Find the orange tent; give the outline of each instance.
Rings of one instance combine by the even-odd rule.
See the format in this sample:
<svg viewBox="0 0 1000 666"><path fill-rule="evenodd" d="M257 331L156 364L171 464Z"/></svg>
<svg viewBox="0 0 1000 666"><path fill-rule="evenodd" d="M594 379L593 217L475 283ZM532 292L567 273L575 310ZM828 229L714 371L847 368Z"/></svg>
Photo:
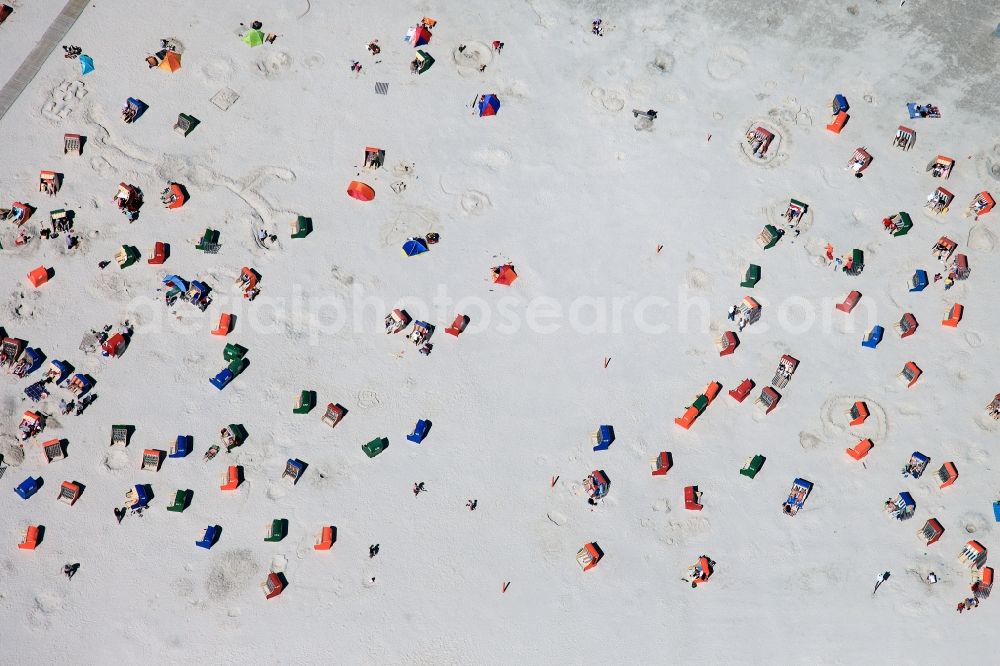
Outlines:
<svg viewBox="0 0 1000 666"><path fill-rule="evenodd" d="M181 60L179 55L172 51L167 51L163 58L159 64L159 68L164 69L172 73L181 68Z"/></svg>
<svg viewBox="0 0 1000 666"><path fill-rule="evenodd" d="M692 567L694 574L691 580L692 588L705 582L709 579L714 572L714 561L703 555L699 557L698 564Z"/></svg>
<svg viewBox="0 0 1000 666"><path fill-rule="evenodd" d="M938 479L941 481L939 488L943 488L952 485L959 476L957 469L953 462L946 462L937 472Z"/></svg>
<svg viewBox="0 0 1000 666"><path fill-rule="evenodd" d="M375 198L375 192L369 185L356 181L351 181L347 189L347 193L352 197L360 201L365 202L370 201Z"/></svg>
<svg viewBox="0 0 1000 666"><path fill-rule="evenodd" d="M230 332L232 324L232 315L228 313L221 313L220 319L218 327L211 331L212 335L221 336L226 336Z"/></svg>
<svg viewBox="0 0 1000 666"><path fill-rule="evenodd" d="M245 291L253 290L257 286L259 279L258 274L252 269L244 265L241 270L240 276L235 283L236 286L241 288Z"/></svg>
<svg viewBox="0 0 1000 666"><path fill-rule="evenodd" d="M961 304L955 302L951 307L946 315L946 319L942 320L941 325L949 327L957 327L963 316L964 308Z"/></svg>
<svg viewBox="0 0 1000 666"><path fill-rule="evenodd" d="M27 276L32 285L37 288L47 282L49 278L48 270L43 266L39 266L31 271Z"/></svg>
<svg viewBox="0 0 1000 666"><path fill-rule="evenodd" d="M847 122L849 115L844 111L840 111L831 123L826 125L826 129L836 134L839 134Z"/></svg>
<svg viewBox="0 0 1000 666"><path fill-rule="evenodd" d="M505 264L505 265L494 267L492 270L493 282L497 284L508 286L512 284L518 277L516 272L512 264Z"/></svg>
<svg viewBox="0 0 1000 666"><path fill-rule="evenodd" d="M335 528L332 526L323 526L321 532L317 538L316 544L314 546L314 550L330 550L335 540Z"/></svg>
<svg viewBox="0 0 1000 666"><path fill-rule="evenodd" d="M873 446L871 439L865 439L858 442L854 447L846 449L846 453L855 460L860 460L868 455Z"/></svg>
<svg viewBox="0 0 1000 666"><path fill-rule="evenodd" d="M228 467L227 471L224 475L222 480L223 482L219 489L226 491L236 490L242 481L242 467L237 465L233 465Z"/></svg>
<svg viewBox="0 0 1000 666"><path fill-rule="evenodd" d="M184 189L177 183L170 183L161 196L161 199L168 209L174 209L182 207L187 199Z"/></svg>
<svg viewBox="0 0 1000 666"><path fill-rule="evenodd" d="M41 526L30 525L27 529L25 534L18 546L19 549L30 550L34 550L37 546L40 540L40 536Z"/></svg>
<svg viewBox="0 0 1000 666"><path fill-rule="evenodd" d="M846 412L853 419L849 422L851 426L861 425L868 417L870 413L865 402L863 401L856 401L853 407Z"/></svg>
<svg viewBox="0 0 1000 666"><path fill-rule="evenodd" d="M577 561L583 571L587 571L595 567L602 558L604 554L602 550L596 542L591 542L584 545L577 553Z"/></svg>

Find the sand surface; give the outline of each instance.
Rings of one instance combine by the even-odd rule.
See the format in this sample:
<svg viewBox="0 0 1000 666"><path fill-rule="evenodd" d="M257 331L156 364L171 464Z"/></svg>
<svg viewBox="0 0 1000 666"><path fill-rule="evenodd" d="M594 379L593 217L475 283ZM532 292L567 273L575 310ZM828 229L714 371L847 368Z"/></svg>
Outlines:
<svg viewBox="0 0 1000 666"><path fill-rule="evenodd" d="M58 49L0 123L0 207L18 199L36 206L27 246L15 247L13 224L0 227L0 326L95 378L97 399L81 416L58 414L62 388L36 407L51 415L44 433L18 447L25 387L45 373L2 377L0 453L9 467L0 482L0 614L4 657L11 663L109 663L478 663L911 663L989 659L987 642L1000 612L995 599L959 616L972 579L956 556L970 538L995 549L996 423L982 411L996 392L998 312L992 307L1000 210L973 222L961 214L977 191L1000 195L996 8L983 1L601 3L548 0L449 3L284 1L143 3L103 0L87 8L66 39L94 58L96 71L86 76ZM20 1L0 32L0 82L15 70L63 4ZM956 240L973 270L969 280L908 292L913 270L941 271L929 250L941 234ZM726 309L749 293L764 306L761 321L744 330L736 354L720 358L712 341L728 328ZM397 306L438 327L430 356L382 327L383 316ZM78 350L84 332L128 319L136 330L120 359ZM208 283L214 300L204 313L188 303L164 306L160 280L168 273ZM777 408L765 417L752 404L785 352L801 361ZM765 224L779 225L790 196L811 206L799 230L764 252L754 241ZM439 20L426 50L437 62L419 77L408 72L414 49L401 38L425 14ZM79 248L37 236L51 209L75 210ZM248 348L249 367L220 393L207 380L222 369L225 341ZM143 448L167 449L179 434L194 436L193 454L140 471ZM724 391L688 432L672 422L713 379ZM229 423L243 423L250 435L244 446L204 463L202 455ZM143 60L170 36L184 48L179 72L149 70ZM126 489L149 483L156 497L143 515L114 520ZM146 203L131 225L111 202L120 181L141 187ZM827 242L841 255L863 248L867 268L856 278L834 270L823 255ZM595 468L607 471L612 491L597 507L588 506L581 481ZM761 123L777 134L767 159L749 158L744 134ZM796 476L816 484L802 511L791 519L780 508ZM830 99L839 91L851 101L850 122L839 136L826 131ZM694 590L680 579L703 552L717 562L712 580ZM883 501L901 491L913 494L916 516L900 523L883 512ZM243 265L261 273L261 295L248 303L232 285ZM949 213L934 217L921 206L938 184L957 195ZM177 211L162 208L157 196L170 180L185 185L191 199ZM408 236L440 233L429 253L409 259L399 249ZM134 267L97 269L124 243L144 253ZM250 49L237 35L254 18L278 39ZM905 238L885 235L881 219L902 209L915 223ZM595 540L606 554L595 570L580 572L575 552ZM914 449L932 457L928 472L917 481L899 474ZM52 199L36 191L41 168L65 174L63 189ZM949 181L931 179L924 166L939 153L957 160ZM36 441L67 439L67 458L46 466ZM843 168L860 145L875 157L860 181ZM130 95L150 105L138 123L123 124L118 111ZM243 465L246 480L236 492L220 492L220 479L229 464ZM470 105L483 92L501 98L499 115L480 119ZM490 283L489 269L512 261L520 278L509 288ZM290 583L282 595L266 602L260 584L273 569ZM618 437L608 451L591 451L590 432L612 424ZM87 488L73 507L55 500L61 482L76 480ZM916 145L907 153L890 147L898 124L917 129ZM24 502L11 489L29 475L45 478L39 494ZM908 120L908 101L937 104L943 118ZM15 548L27 525L47 529L34 553ZM322 525L336 525L339 539L328 553L311 547ZM129 448L107 446L116 422L137 427ZM947 531L928 547L914 533L933 516ZM301 390L316 390L319 406L307 416L291 413ZM867 402L872 417L852 429L844 413L856 399ZM194 249L207 226L222 232L218 255ZM362 204L344 193L355 178L375 188L375 200ZM650 476L649 459L670 450L675 466L665 477ZM264 543L264 527L277 517L290 521L284 541ZM907 311L921 323L916 335L901 340L892 326ZM865 436L876 444L862 466L843 451ZM225 340L209 334L223 312L237 314L236 328ZM53 279L36 291L24 276L39 264L55 269ZM280 478L289 457L309 463L297 486ZM366 145L386 150L384 169L361 170ZM62 155L62 134L87 135L82 156ZM333 431L320 421L330 401L350 411ZM933 472L953 460L961 477L942 491ZM726 394L746 376L759 385L742 405ZM187 138L170 129L181 111L202 121ZM289 238L296 215L312 217L315 231L305 239ZM762 266L763 280L751 291L738 286L749 263ZM768 457L753 481L737 473L748 455ZM443 332L458 312L470 315L470 328L458 339ZM908 360L924 373L909 390L895 377ZM211 551L194 546L209 523L224 529ZM404 439L421 417L434 425L419 447ZM180 487L195 492L185 513L165 510ZM371 460L359 448L374 437L388 437L389 448ZM171 244L167 264L145 263L156 240ZM874 323L887 329L877 351L859 345ZM938 323L956 301L966 307L958 329ZM852 289L864 296L850 316L833 309ZM703 511L685 511L683 488L702 490ZM225 112L209 100L225 88L239 96ZM630 111L653 108L659 117L646 127ZM279 238L266 249L253 242L261 227ZM887 569L893 575L873 597L874 576ZM71 582L59 573L68 561L82 564ZM589 31L595 17L604 18L604 36ZM374 38L383 49L376 59L364 47Z"/></svg>

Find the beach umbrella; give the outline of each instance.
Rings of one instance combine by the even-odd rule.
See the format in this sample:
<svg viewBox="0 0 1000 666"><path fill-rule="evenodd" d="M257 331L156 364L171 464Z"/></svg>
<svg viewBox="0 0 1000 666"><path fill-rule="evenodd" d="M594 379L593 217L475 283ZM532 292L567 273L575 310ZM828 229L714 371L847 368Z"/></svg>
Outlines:
<svg viewBox="0 0 1000 666"><path fill-rule="evenodd" d="M371 187L364 183L357 181L351 181L347 189L347 193L352 197L360 201L367 202L375 198L375 192Z"/></svg>
<svg viewBox="0 0 1000 666"><path fill-rule="evenodd" d="M410 257L418 255L428 251L428 248L425 241L420 238L411 238L403 244L402 249L405 254Z"/></svg>
<svg viewBox="0 0 1000 666"><path fill-rule="evenodd" d="M181 68L181 61L180 56L176 53L168 50L159 64L159 68L166 70L169 72L174 72Z"/></svg>
<svg viewBox="0 0 1000 666"><path fill-rule="evenodd" d="M81 75L85 75L93 71L94 71L95 67L92 58L88 55L81 55L79 59L81 67Z"/></svg>
<svg viewBox="0 0 1000 666"><path fill-rule="evenodd" d="M264 34L259 30L255 29L251 29L243 36L243 42L252 47L258 46L262 44L264 40Z"/></svg>
<svg viewBox="0 0 1000 666"><path fill-rule="evenodd" d="M500 102L495 94L485 94L480 96L478 103L478 107L479 117L496 115L500 108Z"/></svg>

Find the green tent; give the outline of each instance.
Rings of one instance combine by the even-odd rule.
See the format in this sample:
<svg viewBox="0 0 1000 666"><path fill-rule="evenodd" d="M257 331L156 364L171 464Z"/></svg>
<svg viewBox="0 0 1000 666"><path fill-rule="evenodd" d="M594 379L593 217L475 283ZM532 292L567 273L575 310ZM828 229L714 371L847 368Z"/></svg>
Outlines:
<svg viewBox="0 0 1000 666"><path fill-rule="evenodd" d="M862 271L864 267L864 254L862 250L853 248L851 258L851 268L849 271L846 263L842 270L850 275L859 275Z"/></svg>
<svg viewBox="0 0 1000 666"><path fill-rule="evenodd" d="M421 74L427 71L435 62L434 58L424 51L422 50L418 50L414 61L416 65L416 73Z"/></svg>
<svg viewBox="0 0 1000 666"><path fill-rule="evenodd" d="M288 519L274 519L266 533L264 541L269 542L279 542L284 539L287 534L288 524Z"/></svg>
<svg viewBox="0 0 1000 666"><path fill-rule="evenodd" d="M167 507L168 511L177 512L183 512L190 505L191 499L193 496L193 491L189 489L179 489L176 493L174 501L172 505Z"/></svg>
<svg viewBox="0 0 1000 666"><path fill-rule="evenodd" d="M226 449L228 453L231 449L241 445L248 438L248 433L242 424L230 424L228 427L229 432L232 436L233 442L234 442L231 446L227 443Z"/></svg>
<svg viewBox="0 0 1000 666"><path fill-rule="evenodd" d="M361 447L369 458L373 458L384 450L388 445L388 440L381 437L377 437Z"/></svg>
<svg viewBox="0 0 1000 666"><path fill-rule="evenodd" d="M298 414L307 414L315 407L317 395L315 391L307 390L303 390L300 395L295 407L293 409L293 413Z"/></svg>
<svg viewBox="0 0 1000 666"><path fill-rule="evenodd" d="M757 243L765 250L775 246L780 239L784 232L776 228L774 225L767 224L757 238Z"/></svg>
<svg viewBox="0 0 1000 666"><path fill-rule="evenodd" d="M196 118L188 114L180 113L173 127L174 130L186 137L201 122Z"/></svg>
<svg viewBox="0 0 1000 666"><path fill-rule="evenodd" d="M299 214L296 221L292 222L292 231L291 238L295 239L304 238L312 232L312 219Z"/></svg>
<svg viewBox="0 0 1000 666"><path fill-rule="evenodd" d="M220 232L211 228L207 228L202 238L196 246L196 249L199 250L214 254L218 252L219 244Z"/></svg>
<svg viewBox="0 0 1000 666"><path fill-rule="evenodd" d="M252 47L260 46L264 41L264 35L260 30L250 29L243 37L243 42Z"/></svg>
<svg viewBox="0 0 1000 666"><path fill-rule="evenodd" d="M246 354L248 350L240 345L233 343L227 343L225 347L223 356L226 361L230 361L242 359Z"/></svg>
<svg viewBox="0 0 1000 666"><path fill-rule="evenodd" d="M748 288L753 288L761 278L761 270L759 265L750 264L746 272L745 278L743 282L741 282L741 287Z"/></svg>
<svg viewBox="0 0 1000 666"><path fill-rule="evenodd" d="M753 479L760 470L765 461L765 456L758 454L747 460L739 473L752 479Z"/></svg>
<svg viewBox="0 0 1000 666"><path fill-rule="evenodd" d="M891 220L896 224L897 228L892 235L895 237L905 236L913 227L913 222L909 215L905 212L900 211L897 216L892 216Z"/></svg>
<svg viewBox="0 0 1000 666"><path fill-rule="evenodd" d="M133 246L123 245L115 256L121 270L136 263L141 256L139 250Z"/></svg>

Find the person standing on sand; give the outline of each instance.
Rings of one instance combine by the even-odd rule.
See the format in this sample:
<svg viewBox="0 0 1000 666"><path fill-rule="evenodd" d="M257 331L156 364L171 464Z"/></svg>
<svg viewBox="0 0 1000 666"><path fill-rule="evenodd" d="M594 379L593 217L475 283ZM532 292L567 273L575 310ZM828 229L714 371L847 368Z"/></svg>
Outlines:
<svg viewBox="0 0 1000 666"><path fill-rule="evenodd" d="M369 546L369 555L370 559L373 558L378 554L379 550L379 544L374 544Z"/></svg>
<svg viewBox="0 0 1000 666"><path fill-rule="evenodd" d="M876 576L876 582L875 587L873 591L873 595L876 593L880 585L889 579L891 573L887 571L883 573Z"/></svg>

